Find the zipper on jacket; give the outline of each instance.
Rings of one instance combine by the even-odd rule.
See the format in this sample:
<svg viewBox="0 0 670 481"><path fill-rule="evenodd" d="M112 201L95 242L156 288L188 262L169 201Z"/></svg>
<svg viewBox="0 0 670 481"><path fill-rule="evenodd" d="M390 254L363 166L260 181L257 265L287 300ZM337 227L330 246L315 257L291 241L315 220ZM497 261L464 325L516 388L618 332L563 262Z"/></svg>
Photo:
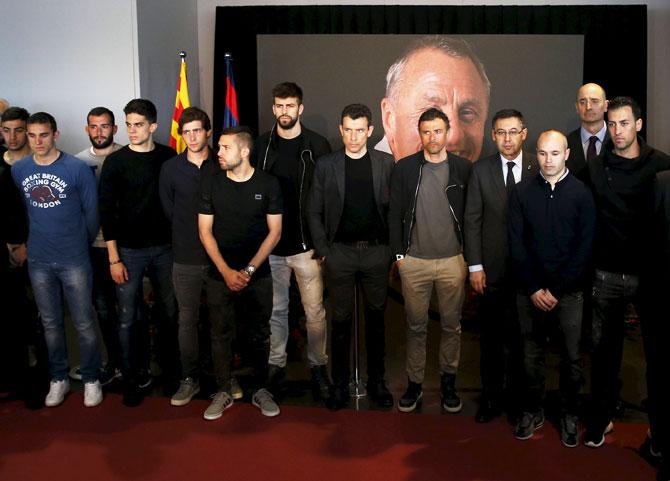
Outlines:
<svg viewBox="0 0 670 481"><path fill-rule="evenodd" d="M456 225L462 246L463 242L461 227L460 223L457 218L454 211L450 201L449 202L448 195L448 190L453 187L458 187L458 184L451 184L446 187L445 191L445 195L447 199L451 213Z"/></svg>
<svg viewBox="0 0 670 481"><path fill-rule="evenodd" d="M421 161L419 169L419 174L415 191L411 218L408 233L408 237L406 246L405 251L406 256L410 248L411 240L411 235L415 217L416 206L421 179L422 175L423 161Z"/></svg>
<svg viewBox="0 0 670 481"><path fill-rule="evenodd" d="M306 170L306 166L305 161L303 156L306 151L311 158L311 151L308 149L306 149L301 152L301 156L300 154L303 169L302 171L300 184L299 195L299 220L301 239L302 243L303 251L307 251L307 247L304 235L303 219L302 210L302 199L303 187Z"/></svg>

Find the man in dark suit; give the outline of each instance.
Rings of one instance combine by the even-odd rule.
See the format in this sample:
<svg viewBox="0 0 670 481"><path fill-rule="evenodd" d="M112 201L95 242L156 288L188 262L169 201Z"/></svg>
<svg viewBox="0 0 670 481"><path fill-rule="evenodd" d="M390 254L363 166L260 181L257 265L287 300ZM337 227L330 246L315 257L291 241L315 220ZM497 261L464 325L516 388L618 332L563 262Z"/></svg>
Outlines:
<svg viewBox="0 0 670 481"><path fill-rule="evenodd" d="M351 322L354 305L354 291L356 280L360 278L365 300L365 334L367 357L367 388L371 399L381 407L393 407L393 398L386 386L384 378L385 336L384 313L386 305L388 276L391 260L388 244L388 228L387 219L390 176L394 163L393 156L367 148L367 142L373 131L370 108L361 104L352 104L343 109L340 127L344 148L320 158L317 162L307 211L309 225L318 258L323 260L330 295L332 312L332 333L331 352L334 393L327 405L334 410L344 406L348 394Z"/></svg>
<svg viewBox="0 0 670 481"><path fill-rule="evenodd" d="M465 253L469 268L469 279L472 287L482 298L480 315L481 329L480 341L481 347L480 369L482 384L482 397L475 421L483 423L490 421L501 413L506 377L508 391L514 391L514 383L518 384L523 368L517 323L516 294L508 272L507 214L509 193L516 183L537 174L536 155L521 151L528 133L521 112L510 109L498 111L493 118L491 135L499 152L475 162L469 182L465 213Z"/></svg>
<svg viewBox="0 0 670 481"><path fill-rule="evenodd" d="M566 164L571 173L581 180L585 180L588 174L587 163L595 157L600 154L603 144L609 139L609 135L604 118L608 103L604 89L600 85L593 83L587 83L578 89L575 107L581 121L581 126L567 135L570 154Z"/></svg>

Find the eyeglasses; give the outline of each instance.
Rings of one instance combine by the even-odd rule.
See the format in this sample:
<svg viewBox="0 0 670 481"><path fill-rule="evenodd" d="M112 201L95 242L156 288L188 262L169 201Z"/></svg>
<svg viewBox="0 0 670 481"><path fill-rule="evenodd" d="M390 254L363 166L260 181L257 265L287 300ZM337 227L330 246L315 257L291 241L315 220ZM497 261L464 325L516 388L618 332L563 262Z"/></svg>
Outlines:
<svg viewBox="0 0 670 481"><path fill-rule="evenodd" d="M496 137L499 137L503 138L507 136L511 137L509 138L514 138L518 136L525 128L520 131L521 130L512 129L508 131L503 130L501 129L497 130L494 132Z"/></svg>

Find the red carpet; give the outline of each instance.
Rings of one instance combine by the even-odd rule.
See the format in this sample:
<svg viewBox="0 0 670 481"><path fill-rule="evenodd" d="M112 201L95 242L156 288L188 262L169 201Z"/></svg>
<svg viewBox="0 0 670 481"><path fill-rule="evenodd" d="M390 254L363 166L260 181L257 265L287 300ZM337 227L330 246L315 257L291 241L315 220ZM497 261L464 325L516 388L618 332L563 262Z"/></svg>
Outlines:
<svg viewBox="0 0 670 481"><path fill-rule="evenodd" d="M60 407L32 412L16 402L0 404L0 481L48 481L73 480L100 481L125 479L202 481L365 480L517 481L536 480L596 481L633 481L654 479L654 471L637 455L636 448L644 438L646 425L618 423L605 446L596 450L580 446L571 450L562 446L555 427L548 423L529 442L514 440L509 426L502 420L486 425L477 425L471 417L346 411L332 413L324 409L283 406L281 416L271 419L262 417L257 409L247 404L236 404L217 421L207 422L200 417L208 402L195 401L183 408L172 408L166 398L149 398L137 410L123 407L119 396L109 395L100 407L89 409L83 407L81 393L74 393Z"/></svg>

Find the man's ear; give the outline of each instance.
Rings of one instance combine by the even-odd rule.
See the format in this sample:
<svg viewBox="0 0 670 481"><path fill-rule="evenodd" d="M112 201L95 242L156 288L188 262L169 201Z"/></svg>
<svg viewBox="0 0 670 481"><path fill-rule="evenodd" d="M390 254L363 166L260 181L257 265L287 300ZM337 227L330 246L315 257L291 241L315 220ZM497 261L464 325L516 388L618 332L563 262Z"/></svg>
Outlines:
<svg viewBox="0 0 670 481"><path fill-rule="evenodd" d="M395 156L395 141L394 137L396 122L395 113L394 108L390 99L385 97L381 102L381 108L382 124L387 141L391 150Z"/></svg>

